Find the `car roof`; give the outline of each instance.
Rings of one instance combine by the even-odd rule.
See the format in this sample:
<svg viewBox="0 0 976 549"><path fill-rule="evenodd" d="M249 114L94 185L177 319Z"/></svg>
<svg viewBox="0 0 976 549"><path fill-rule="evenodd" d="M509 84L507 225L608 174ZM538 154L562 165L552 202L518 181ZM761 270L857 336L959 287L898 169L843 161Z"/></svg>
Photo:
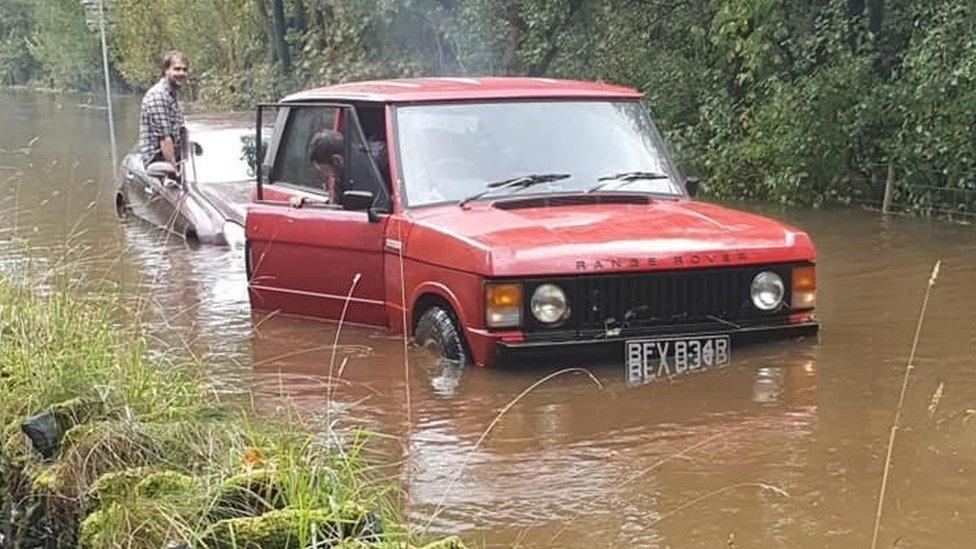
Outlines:
<svg viewBox="0 0 976 549"><path fill-rule="evenodd" d="M381 80L339 84L295 93L283 98L282 103L315 101L344 100L393 103L439 102L473 100L535 99L559 98L564 99L641 99L642 93L630 88L602 83L525 77L439 77L428 78Z"/></svg>

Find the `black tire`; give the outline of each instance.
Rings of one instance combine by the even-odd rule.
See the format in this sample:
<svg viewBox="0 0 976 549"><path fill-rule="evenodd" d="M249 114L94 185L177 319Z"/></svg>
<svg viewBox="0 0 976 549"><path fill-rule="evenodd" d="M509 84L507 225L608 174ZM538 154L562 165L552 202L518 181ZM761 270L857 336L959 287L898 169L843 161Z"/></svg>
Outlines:
<svg viewBox="0 0 976 549"><path fill-rule="evenodd" d="M442 358L462 364L466 364L468 360L463 338L450 312L439 306L434 306L424 312L417 323L414 334L414 342L422 347L434 347L436 351Z"/></svg>

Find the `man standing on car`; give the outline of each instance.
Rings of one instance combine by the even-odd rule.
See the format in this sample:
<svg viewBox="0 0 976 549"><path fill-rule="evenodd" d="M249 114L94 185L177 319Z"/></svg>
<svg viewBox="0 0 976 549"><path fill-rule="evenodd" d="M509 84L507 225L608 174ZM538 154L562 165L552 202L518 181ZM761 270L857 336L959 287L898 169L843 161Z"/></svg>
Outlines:
<svg viewBox="0 0 976 549"><path fill-rule="evenodd" d="M177 173L183 152L184 117L176 94L186 81L188 65L184 54L173 50L164 55L162 65L162 78L146 92L141 104L139 132L139 146L144 165L148 167L153 163L164 162L169 166L159 166L163 171Z"/></svg>

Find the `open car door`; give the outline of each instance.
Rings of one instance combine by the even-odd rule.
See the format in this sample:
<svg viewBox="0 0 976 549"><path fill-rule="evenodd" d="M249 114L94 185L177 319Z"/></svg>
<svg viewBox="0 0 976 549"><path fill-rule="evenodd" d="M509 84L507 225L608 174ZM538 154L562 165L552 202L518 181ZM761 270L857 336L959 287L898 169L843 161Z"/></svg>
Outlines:
<svg viewBox="0 0 976 549"><path fill-rule="evenodd" d="M369 152L354 107L340 104L291 104L280 108L275 135L266 157L270 162L269 169L259 182L256 200L248 209L246 225L246 249L250 300L253 309L337 319L344 314L349 322L386 326L383 237L391 205L390 192ZM310 146L323 132L337 134L341 141L340 166L330 178L310 157Z"/></svg>

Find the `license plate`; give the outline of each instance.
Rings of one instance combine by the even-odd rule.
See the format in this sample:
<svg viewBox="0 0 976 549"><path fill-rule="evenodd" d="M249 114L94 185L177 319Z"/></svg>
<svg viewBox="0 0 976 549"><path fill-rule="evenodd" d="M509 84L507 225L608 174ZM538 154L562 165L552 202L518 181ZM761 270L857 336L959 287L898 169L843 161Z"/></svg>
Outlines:
<svg viewBox="0 0 976 549"><path fill-rule="evenodd" d="M667 338L657 338L626 340L625 345L625 377L628 384L637 385L648 383L652 381L698 371L726 366L730 363L731 355L730 339L728 335Z"/></svg>

